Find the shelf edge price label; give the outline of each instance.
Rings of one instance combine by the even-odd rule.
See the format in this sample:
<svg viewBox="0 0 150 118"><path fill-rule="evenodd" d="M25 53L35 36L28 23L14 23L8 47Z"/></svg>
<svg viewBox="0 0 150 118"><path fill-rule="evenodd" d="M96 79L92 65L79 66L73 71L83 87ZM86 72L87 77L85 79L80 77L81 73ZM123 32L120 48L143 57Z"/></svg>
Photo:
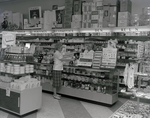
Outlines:
<svg viewBox="0 0 150 118"><path fill-rule="evenodd" d="M6 89L6 96L10 97L10 88L8 86Z"/></svg>
<svg viewBox="0 0 150 118"><path fill-rule="evenodd" d="M95 29L95 33L103 32L103 29Z"/></svg>
<svg viewBox="0 0 150 118"><path fill-rule="evenodd" d="M70 29L65 29L61 30L53 30L54 33L74 33L74 30Z"/></svg>

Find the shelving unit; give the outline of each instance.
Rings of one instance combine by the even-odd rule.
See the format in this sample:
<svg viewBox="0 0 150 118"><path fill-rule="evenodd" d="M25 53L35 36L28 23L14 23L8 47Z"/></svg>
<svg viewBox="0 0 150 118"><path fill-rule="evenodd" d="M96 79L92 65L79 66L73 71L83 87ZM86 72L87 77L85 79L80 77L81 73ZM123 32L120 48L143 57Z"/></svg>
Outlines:
<svg viewBox="0 0 150 118"><path fill-rule="evenodd" d="M17 84L12 87L11 83L12 82L20 78L20 77L24 77L31 74L31 70L29 70L25 72L25 68L24 67L24 72L22 75L19 67L17 69L13 67L14 68L9 67L10 68L8 72L7 70L8 69L8 64L7 66L4 64L10 63L15 65L15 64L20 66L21 65L25 66L26 65L29 63L25 62L16 62L18 61L14 62L10 60L11 61L6 60L8 61L0 61L2 65L3 62L4 66L3 69L0 71L4 71L5 72L0 72L0 75L6 77L12 77L9 83L8 81L7 84L3 81L1 81L0 88L0 108L18 115L21 116L30 112L40 109L42 105L42 86L35 86L30 87L30 83L28 83L28 87L26 88L25 86L23 89L23 85L19 86ZM11 54L16 54L17 56L17 53L13 53ZM7 59L5 58L1 58L1 60L3 59ZM10 54L12 53L8 53L6 54ZM4 82L4 86L2 83ZM2 56L5 57L5 55ZM10 70L14 69L13 70L13 71ZM5 68L7 68L7 69L4 69ZM17 70L17 74L16 72ZM26 73L27 72L29 73Z"/></svg>

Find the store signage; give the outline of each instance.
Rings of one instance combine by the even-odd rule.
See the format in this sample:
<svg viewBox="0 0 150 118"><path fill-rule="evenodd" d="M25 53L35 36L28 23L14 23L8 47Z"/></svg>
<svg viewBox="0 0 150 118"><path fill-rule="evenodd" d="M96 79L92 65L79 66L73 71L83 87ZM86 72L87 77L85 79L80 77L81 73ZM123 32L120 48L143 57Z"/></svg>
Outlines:
<svg viewBox="0 0 150 118"><path fill-rule="evenodd" d="M82 28L81 30L80 28L80 33L98 33L107 32L111 32L111 28L95 28L97 29L91 28Z"/></svg>
<svg viewBox="0 0 150 118"><path fill-rule="evenodd" d="M52 33L78 33L80 31L77 29L57 29L52 31L54 32Z"/></svg>
<svg viewBox="0 0 150 118"><path fill-rule="evenodd" d="M117 27L112 29L113 32L137 32L150 31L150 27L148 26L139 26L135 27Z"/></svg>

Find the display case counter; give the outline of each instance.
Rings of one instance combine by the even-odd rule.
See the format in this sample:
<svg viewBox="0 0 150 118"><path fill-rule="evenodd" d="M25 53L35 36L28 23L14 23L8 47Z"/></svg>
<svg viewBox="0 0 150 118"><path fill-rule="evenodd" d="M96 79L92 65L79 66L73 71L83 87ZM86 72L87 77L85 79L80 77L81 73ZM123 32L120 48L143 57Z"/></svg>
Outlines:
<svg viewBox="0 0 150 118"><path fill-rule="evenodd" d="M60 90L57 92L60 94L66 95L79 98L92 101L97 102L103 103L111 105L115 103L116 101L117 103L118 97L118 93L112 94L108 94L100 93L88 90L76 89L77 88L65 87L62 86ZM42 89L45 91L53 92L53 88L51 84L47 82L46 83L42 83Z"/></svg>

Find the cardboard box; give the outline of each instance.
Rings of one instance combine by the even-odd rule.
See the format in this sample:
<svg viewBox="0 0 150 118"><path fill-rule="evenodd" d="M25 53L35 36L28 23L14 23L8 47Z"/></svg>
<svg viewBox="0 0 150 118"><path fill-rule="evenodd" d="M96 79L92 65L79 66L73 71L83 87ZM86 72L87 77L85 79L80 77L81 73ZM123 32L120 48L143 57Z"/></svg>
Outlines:
<svg viewBox="0 0 150 118"><path fill-rule="evenodd" d="M118 27L123 27L130 26L130 20L126 19L127 20L118 20Z"/></svg>
<svg viewBox="0 0 150 118"><path fill-rule="evenodd" d="M103 0L103 4L104 6L107 5L105 6L110 5L116 5L117 7L118 3L118 0Z"/></svg>
<svg viewBox="0 0 150 118"><path fill-rule="evenodd" d="M103 6L96 6L96 10L103 10Z"/></svg>
<svg viewBox="0 0 150 118"><path fill-rule="evenodd" d="M132 4L131 0L120 0L120 12L126 12L127 11L131 13L132 9Z"/></svg>
<svg viewBox="0 0 150 118"><path fill-rule="evenodd" d="M73 10L73 14L76 15L77 14L81 14L82 2L81 0L74 0Z"/></svg>
<svg viewBox="0 0 150 118"><path fill-rule="evenodd" d="M103 9L104 10L103 17L105 21L106 19L107 23L110 19L110 7L108 6L104 6Z"/></svg>
<svg viewBox="0 0 150 118"><path fill-rule="evenodd" d="M22 14L18 12L17 13L13 13L13 24L16 24L19 29L23 29L23 14Z"/></svg>
<svg viewBox="0 0 150 118"><path fill-rule="evenodd" d="M99 6L103 6L103 2L102 1L98 1L94 3L96 4L94 5Z"/></svg>
<svg viewBox="0 0 150 118"><path fill-rule="evenodd" d="M81 28L81 22L79 21L75 22L71 22L71 28Z"/></svg>
<svg viewBox="0 0 150 118"><path fill-rule="evenodd" d="M73 3L73 0L65 0L65 4L72 3Z"/></svg>
<svg viewBox="0 0 150 118"><path fill-rule="evenodd" d="M118 20L122 20L131 19L131 13L129 12L118 12Z"/></svg>
<svg viewBox="0 0 150 118"><path fill-rule="evenodd" d="M74 22L78 21L82 21L82 15L72 15L72 21L76 21Z"/></svg>
<svg viewBox="0 0 150 118"><path fill-rule="evenodd" d="M71 22L65 22L63 25L64 28L71 28Z"/></svg>
<svg viewBox="0 0 150 118"><path fill-rule="evenodd" d="M103 27L108 27L109 22L105 20L103 20Z"/></svg>
<svg viewBox="0 0 150 118"><path fill-rule="evenodd" d="M91 18L91 20L98 20L99 19L99 15L92 15Z"/></svg>

